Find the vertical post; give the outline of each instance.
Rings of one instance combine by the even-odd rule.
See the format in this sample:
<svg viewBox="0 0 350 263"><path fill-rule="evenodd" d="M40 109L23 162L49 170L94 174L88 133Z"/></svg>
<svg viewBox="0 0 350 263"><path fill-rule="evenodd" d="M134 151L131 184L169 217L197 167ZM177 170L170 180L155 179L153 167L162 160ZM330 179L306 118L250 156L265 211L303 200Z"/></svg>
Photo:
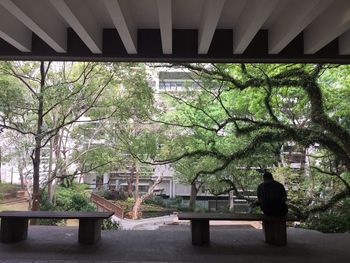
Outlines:
<svg viewBox="0 0 350 263"><path fill-rule="evenodd" d="M232 190L230 191L229 192L229 210L232 212L234 212L234 195Z"/></svg>
<svg viewBox="0 0 350 263"><path fill-rule="evenodd" d="M1 173L2 167L2 149L0 145L0 185L2 183L1 179L2 175L2 171Z"/></svg>
<svg viewBox="0 0 350 263"><path fill-rule="evenodd" d="M95 218L87 219L81 219L83 218L79 219L79 243L84 244L94 244L100 240L101 236L101 229L102 219L93 219Z"/></svg>
<svg viewBox="0 0 350 263"><path fill-rule="evenodd" d="M25 240L27 239L28 227L28 218L2 218L1 221L1 242L7 243L12 242L16 242L20 241Z"/></svg>
<svg viewBox="0 0 350 263"><path fill-rule="evenodd" d="M173 198L173 184L172 179L173 178L169 179L169 198Z"/></svg>
<svg viewBox="0 0 350 263"><path fill-rule="evenodd" d="M173 193L173 197L171 198L175 198L176 196L176 184L173 179L174 178L171 178L172 184L173 185L172 189Z"/></svg>
<svg viewBox="0 0 350 263"><path fill-rule="evenodd" d="M210 220L193 220L192 218L191 223L192 245L208 245L210 242L209 221Z"/></svg>

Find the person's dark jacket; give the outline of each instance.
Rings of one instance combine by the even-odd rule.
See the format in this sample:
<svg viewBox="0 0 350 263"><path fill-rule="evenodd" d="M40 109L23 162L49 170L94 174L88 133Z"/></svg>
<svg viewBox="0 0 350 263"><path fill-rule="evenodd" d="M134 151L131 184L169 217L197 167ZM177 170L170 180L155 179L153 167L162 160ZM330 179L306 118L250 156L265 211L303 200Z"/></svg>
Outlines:
<svg viewBox="0 0 350 263"><path fill-rule="evenodd" d="M283 216L287 214L288 210L286 203L287 195L284 186L280 183L274 180L266 180L258 186L257 193L259 204L264 214L271 216Z"/></svg>

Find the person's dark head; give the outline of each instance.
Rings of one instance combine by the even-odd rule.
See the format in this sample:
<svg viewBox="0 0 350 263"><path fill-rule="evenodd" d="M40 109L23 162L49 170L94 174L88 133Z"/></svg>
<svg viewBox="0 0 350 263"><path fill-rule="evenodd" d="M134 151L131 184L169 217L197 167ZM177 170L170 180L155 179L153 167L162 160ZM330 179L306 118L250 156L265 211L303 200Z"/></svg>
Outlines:
<svg viewBox="0 0 350 263"><path fill-rule="evenodd" d="M273 175L269 172L265 171L267 172L264 172L263 176L263 180L265 181L269 180L273 180Z"/></svg>

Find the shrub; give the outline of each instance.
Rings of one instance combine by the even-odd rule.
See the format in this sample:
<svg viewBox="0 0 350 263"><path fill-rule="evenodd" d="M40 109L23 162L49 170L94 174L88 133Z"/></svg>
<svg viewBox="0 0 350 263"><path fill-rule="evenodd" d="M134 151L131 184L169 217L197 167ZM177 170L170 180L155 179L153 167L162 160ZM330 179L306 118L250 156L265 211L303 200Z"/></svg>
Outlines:
<svg viewBox="0 0 350 263"><path fill-rule="evenodd" d="M88 197L84 191L85 187L84 185L74 185L73 187L69 188L58 186L56 189L56 200L55 204L49 203L48 195L46 191L42 192L40 199L40 210L45 211L95 211L96 209L93 203L91 203ZM56 225L64 221L63 220L53 219L40 219L38 224L45 225Z"/></svg>
<svg viewBox="0 0 350 263"><path fill-rule="evenodd" d="M96 209L95 207L84 194L80 193L78 193L71 196L71 199L68 205L68 210L75 211L95 211Z"/></svg>
<svg viewBox="0 0 350 263"><path fill-rule="evenodd" d="M350 217L347 217L343 215L329 214L323 214L316 216L309 219L302 225L305 228L312 229L325 233L342 233L348 231L350 231Z"/></svg>
<svg viewBox="0 0 350 263"><path fill-rule="evenodd" d="M56 190L56 202L55 207L57 210L66 211L94 211L96 210L94 205L90 201L86 194L81 186L74 186L71 188L67 188L58 186Z"/></svg>
<svg viewBox="0 0 350 263"><path fill-rule="evenodd" d="M53 204L49 202L48 195L49 194L45 191L41 193L40 200L40 210L43 211L55 211L55 208ZM63 221L59 219L39 219L38 222L39 225L58 225L58 224Z"/></svg>
<svg viewBox="0 0 350 263"><path fill-rule="evenodd" d="M302 227L319 231L325 233L341 233L345 232L350 231L350 198L349 198L341 202L333 209L325 213L321 213L308 219L305 223L302 224Z"/></svg>
<svg viewBox="0 0 350 263"><path fill-rule="evenodd" d="M184 207L183 202L183 198L181 197L174 197L176 198L166 200L166 206L170 208L182 208Z"/></svg>
<svg viewBox="0 0 350 263"><path fill-rule="evenodd" d="M103 220L101 227L102 230L116 230L120 229L120 223L115 221L113 221L109 219L104 219L106 220Z"/></svg>
<svg viewBox="0 0 350 263"><path fill-rule="evenodd" d="M98 194L108 200L126 200L128 197L127 193L123 192L124 191L107 190L102 190L98 192Z"/></svg>
<svg viewBox="0 0 350 263"><path fill-rule="evenodd" d="M3 193L8 193L19 189L19 186L14 184L4 183L0 183L0 192Z"/></svg>
<svg viewBox="0 0 350 263"><path fill-rule="evenodd" d="M145 204L155 205L165 207L165 203L163 197L159 196L152 196L154 197L145 200L144 203Z"/></svg>
<svg viewBox="0 0 350 263"><path fill-rule="evenodd" d="M0 183L0 200L8 196L12 197L16 197L17 191L20 187L17 185L5 183Z"/></svg>

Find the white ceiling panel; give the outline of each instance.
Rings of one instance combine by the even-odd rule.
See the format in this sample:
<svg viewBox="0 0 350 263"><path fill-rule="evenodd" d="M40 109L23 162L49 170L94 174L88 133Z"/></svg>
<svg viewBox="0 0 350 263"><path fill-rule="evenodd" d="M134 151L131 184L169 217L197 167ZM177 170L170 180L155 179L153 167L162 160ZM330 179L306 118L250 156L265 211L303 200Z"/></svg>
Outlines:
<svg viewBox="0 0 350 263"><path fill-rule="evenodd" d="M173 28L176 29L198 29L200 22L203 4L203 0L190 0L192 1L184 0L173 0Z"/></svg>
<svg viewBox="0 0 350 263"><path fill-rule="evenodd" d="M248 0L226 0L221 16L219 20L217 28L220 29L232 29L234 28L241 13Z"/></svg>
<svg viewBox="0 0 350 263"><path fill-rule="evenodd" d="M289 47L299 46L291 54L306 58L310 55L320 54L324 47L329 45L331 52L336 52L337 56L350 55L350 32L350 0L185 0L0 0L0 58L2 53L1 44L5 53L9 44L27 55L32 52L39 54L43 48L48 52L63 54L69 53L71 49L78 49L77 53L92 52L96 57L103 56L106 48L109 53L118 52L136 57L140 50L138 46L138 29L160 29L160 35L152 31L145 31L152 33L148 42L140 41L145 45L140 53L155 56L161 53L166 58L173 55L173 49L177 54L177 60L182 58L181 51L187 58L192 51L200 58L207 58L209 50L211 54L219 53L220 58L247 56L246 52L257 54L266 53L264 57L274 57L282 52L295 39L298 43ZM72 28L79 38L73 36L68 39L67 28ZM247 48L252 42L254 47L261 48L260 52L253 52ZM213 38L217 29L229 29L233 32L221 31L217 38ZM173 30L183 30L173 41ZM117 29L120 39L112 35L116 32L103 29ZM83 42L87 48L79 49ZM178 39L181 35L185 36L183 41ZM295 37L303 35L303 39ZM261 30L268 30L262 34ZM109 42L103 42L105 38Z"/></svg>

